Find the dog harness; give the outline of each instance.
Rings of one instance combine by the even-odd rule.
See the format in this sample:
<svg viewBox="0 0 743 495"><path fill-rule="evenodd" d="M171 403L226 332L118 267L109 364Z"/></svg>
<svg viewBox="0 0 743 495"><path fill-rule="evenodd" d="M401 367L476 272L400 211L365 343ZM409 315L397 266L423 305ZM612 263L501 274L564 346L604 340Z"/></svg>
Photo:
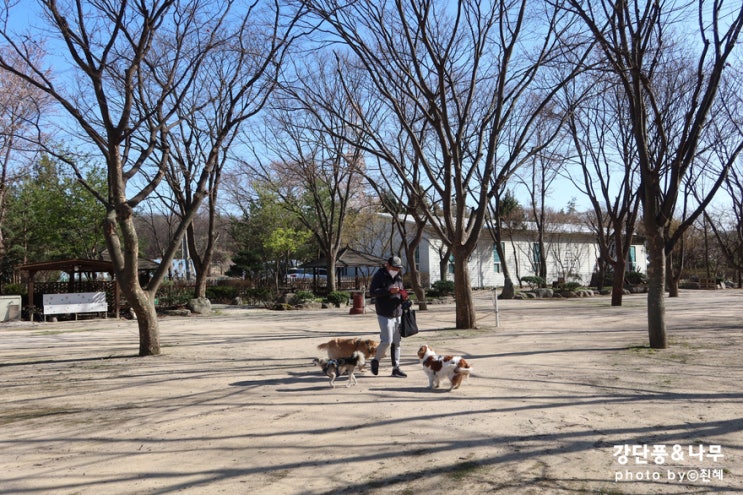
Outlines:
<svg viewBox="0 0 743 495"><path fill-rule="evenodd" d="M328 370L333 369L335 369L336 374L339 374L338 363L335 359L332 359L327 361L325 365L323 367L323 372L327 374Z"/></svg>

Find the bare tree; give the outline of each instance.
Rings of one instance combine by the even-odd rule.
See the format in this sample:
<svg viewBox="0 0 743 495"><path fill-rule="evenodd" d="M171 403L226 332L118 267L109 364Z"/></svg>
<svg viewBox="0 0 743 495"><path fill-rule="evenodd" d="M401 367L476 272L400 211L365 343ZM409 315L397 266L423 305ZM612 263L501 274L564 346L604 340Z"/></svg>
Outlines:
<svg viewBox="0 0 743 495"><path fill-rule="evenodd" d="M627 99L633 137L637 149L640 172L639 192L643 210L642 218L649 250L648 285L648 321L649 343L651 348L666 348L668 344L665 318L666 254L683 233L705 209L722 183L730 164L724 164L719 176L700 197L699 205L689 212L682 224L667 238L669 224L674 217L683 182L689 178L694 166L704 166L704 160L700 160L699 151L728 61L738 42L743 24L743 4L736 2L729 6L723 1L715 2L714 8L702 1L680 4L670 1L648 2L604 0L567 0L566 7L583 21L600 48L609 69L616 75ZM682 47L674 46L673 29L683 30L677 19L698 19L699 49L694 52L695 61L681 57ZM684 40L683 52L688 53L689 40ZM683 69L692 68L691 74Z"/></svg>
<svg viewBox="0 0 743 495"><path fill-rule="evenodd" d="M428 220L425 213L426 205L420 203L421 199L426 197L425 193L409 190L410 183L422 187L420 181L413 178L409 183L401 182L395 177L389 177L383 173L384 165L380 165L373 174L367 172L366 177L369 182L381 200L381 207L391 215L392 223L400 238L400 248L404 251L407 262L407 273L421 311L427 309L426 295L421 278L421 274L417 265L415 253L422 240ZM403 167L400 163L409 158L416 159L414 153L412 157L401 156L397 158L396 166ZM408 149L404 144L396 148L401 151ZM405 133L399 133L398 139L405 140ZM412 167L412 171L419 172L419 167ZM390 249L390 253L397 254L394 249Z"/></svg>
<svg viewBox="0 0 743 495"><path fill-rule="evenodd" d="M529 195L529 210L535 226L535 237L533 259L535 267L535 275L546 281L548 275L547 262L548 247L545 238L549 220L547 200L553 184L559 175L564 159L551 147L534 156L528 165L522 167L520 181ZM553 139L558 133L551 129L548 134L552 146L556 144ZM542 135L541 125L538 134Z"/></svg>
<svg viewBox="0 0 743 495"><path fill-rule="evenodd" d="M205 298L207 281L218 240L218 197L223 169L229 158L229 152L244 122L257 114L263 107L277 83L278 71L291 43L293 19L283 19L277 2L267 6L254 2L241 12L236 26L224 26L203 62L203 69L187 94L177 95L180 101L174 104L178 123L168 134L168 145L171 152L165 175L172 195L172 211L183 220L196 206L203 203L207 222L201 236L194 222L189 222L186 230L187 250L195 268L195 283L194 298Z"/></svg>
<svg viewBox="0 0 743 495"><path fill-rule="evenodd" d="M711 214L705 212L706 223L712 231L716 241L725 257L730 268L735 271L738 288L743 288L743 175L740 170L733 170L730 174L726 188L730 189L731 206L723 208Z"/></svg>
<svg viewBox="0 0 743 495"><path fill-rule="evenodd" d="M596 234L599 248L598 268L599 272L599 285L602 285L605 267L610 267L613 273L611 306L621 306L624 288L624 275L635 229L639 208L637 157L629 119L625 112L626 102L622 92L617 90L616 85L595 76L586 76L585 84L594 89L589 94L581 90L580 103L571 100L567 106L572 108L567 126L573 142L575 160L579 166L579 177L573 177L568 170L567 175L575 186L587 196L592 206L592 214L588 216L588 223Z"/></svg>
<svg viewBox="0 0 743 495"><path fill-rule="evenodd" d="M386 173L389 168L387 161L394 160L396 169L408 169L420 176L420 167L401 165L407 160L418 160L417 154L410 151L413 146L406 142L408 134L399 128L394 138L397 144L389 149L397 151L399 155L385 154L376 156L377 166L372 166L368 163L357 170L367 181L376 194L382 209L391 214L393 229L390 229L390 244L388 252L398 254L400 250L404 251L407 262L407 272L421 309L426 309L425 292L421 283L421 275L415 262L415 252L421 241L427 221L425 207L420 201L428 195L410 188L422 189L420 177L410 177L408 181L400 181L399 177ZM384 112L379 108L374 108L374 100L365 98L362 92L365 82L365 72L345 57L335 52L331 60L321 62L320 72L329 78L334 78L333 92L340 91L344 100L343 104L329 105L330 95L319 85L310 77L297 79L304 82L302 91L291 90L293 98L304 106L306 111L314 115L323 132L358 151L362 150L364 132L360 131L359 121L350 121L349 115L356 116L363 115L367 126L373 121L381 123ZM395 231L399 234L400 248L392 245ZM326 71L325 66L333 67L333 72ZM414 225L411 229L409 221Z"/></svg>
<svg viewBox="0 0 743 495"><path fill-rule="evenodd" d="M377 199L366 196L366 206L360 209L349 221L345 232L346 238L346 244L353 246L363 252L370 253L374 253L380 250L384 253L391 252L391 247L385 243L381 243L381 239L385 236L388 230L385 224L379 221L379 214L381 207Z"/></svg>
<svg viewBox="0 0 743 495"><path fill-rule="evenodd" d="M154 260L161 259L171 241L174 237L174 233L179 223L179 219L173 214L171 209L156 209L157 203L153 201L148 201L139 209L135 220L137 229L142 247L143 254L146 258Z"/></svg>
<svg viewBox="0 0 743 495"><path fill-rule="evenodd" d="M524 213L522 208L511 191L506 190L504 194L497 194L489 204L490 214L486 220L497 252L500 260L504 278L504 286L499 297L503 299L513 299L515 295L515 289L509 265L506 247L506 240L510 241L515 276L520 286L520 269L518 253L514 239L514 231L523 229Z"/></svg>
<svg viewBox="0 0 743 495"><path fill-rule="evenodd" d="M47 96L22 79L9 72L2 72L0 76L0 284L11 269L7 262L8 249L4 232L7 209L7 195L10 187L25 176L39 147L36 143L40 139L38 123L42 113L50 104ZM12 60L19 70L24 71L25 61L6 47L0 47L0 57ZM28 52L28 59L35 64L42 60L44 54L40 47L35 47ZM31 67L25 66L25 72L29 71Z"/></svg>
<svg viewBox="0 0 743 495"><path fill-rule="evenodd" d="M68 131L72 140L89 144L102 157L107 171L108 195L100 195L91 187L86 188L105 206L106 214L103 224L104 238L122 291L137 317L139 332L139 355L160 354L158 321L154 305L155 296L186 229L201 204L205 191L199 191L191 208L184 216L163 256L162 263L144 287L139 282L139 241L134 221L134 211L161 183L171 159L168 138L180 104L199 78L202 70L212 70L204 62L223 37L222 29L234 6L230 0L216 6L210 2L162 0L144 3L93 1L63 2L45 0L40 3L47 26L43 31L20 35L3 28L0 34L2 38L32 71L26 73L12 59L0 55L0 68L9 71L50 96L68 117L59 132ZM64 57L60 57L56 80L28 56L36 40L52 35L65 48ZM83 175L76 169L77 178L85 184Z"/></svg>
<svg viewBox="0 0 743 495"><path fill-rule="evenodd" d="M717 138L714 148L719 162L726 163L734 156L738 155L729 170L722 187L724 193L719 206L705 210L705 223L712 232L730 268L737 273L737 286L743 288L743 161L738 153L743 139L743 81L740 64L743 59L742 54L729 70L735 73L728 81L729 85L724 88L724 95L715 113L718 117L712 123L716 129Z"/></svg>
<svg viewBox="0 0 743 495"><path fill-rule="evenodd" d="M332 291L336 288L335 266L338 252L342 247L344 225L351 209L360 207L356 200L362 190L365 165L361 144L363 137L346 122L347 116L353 113L353 102L349 100L336 75L335 64L322 58L317 58L302 66L298 64L294 69L295 77L282 85L271 105L263 145L279 158L266 163L256 152L257 163L245 169L257 175L274 192L280 197L285 207L294 214L307 229L311 231L327 262L327 288Z"/></svg>
<svg viewBox="0 0 743 495"><path fill-rule="evenodd" d="M544 4L530 9L526 1L460 2L421 1L339 2L332 0L310 1L311 9L357 58L368 77L367 97L374 102L372 119L366 111L353 115L348 121L368 136L367 152L378 155L413 192L431 191L419 203L427 206L428 223L455 257L456 328L475 328L476 320L468 269L468 259L476 247L487 213L487 204L498 188L528 157L542 148L534 139L534 122L549 104L566 78L561 75L549 78L546 68L556 60L557 31L563 28L557 11L542 11ZM417 160L406 161L403 165L420 167L420 175L396 163L395 136L398 129L404 129ZM377 115L381 107L390 114L386 125L381 125ZM433 187L429 190L419 188L411 181L414 176ZM574 59L576 54L566 54L567 48L560 53Z"/></svg>

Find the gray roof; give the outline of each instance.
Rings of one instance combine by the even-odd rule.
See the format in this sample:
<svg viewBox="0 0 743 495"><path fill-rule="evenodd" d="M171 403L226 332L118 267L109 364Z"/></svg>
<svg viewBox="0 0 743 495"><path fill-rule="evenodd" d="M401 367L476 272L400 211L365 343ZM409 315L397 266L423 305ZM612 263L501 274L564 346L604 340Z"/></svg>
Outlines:
<svg viewBox="0 0 743 495"><path fill-rule="evenodd" d="M385 265L386 259L371 254L359 252L347 246L338 252L335 265L336 268L349 267L361 267L380 266ZM316 260L305 263L300 266L303 268L327 268L327 259L323 257Z"/></svg>
<svg viewBox="0 0 743 495"><path fill-rule="evenodd" d="M113 273L113 263L110 258L104 255L99 259L81 259L77 258L69 259L55 260L25 264L16 267L17 270L30 272L49 271L78 272L84 272ZM139 271L154 270L158 267L158 263L140 257L139 262Z"/></svg>

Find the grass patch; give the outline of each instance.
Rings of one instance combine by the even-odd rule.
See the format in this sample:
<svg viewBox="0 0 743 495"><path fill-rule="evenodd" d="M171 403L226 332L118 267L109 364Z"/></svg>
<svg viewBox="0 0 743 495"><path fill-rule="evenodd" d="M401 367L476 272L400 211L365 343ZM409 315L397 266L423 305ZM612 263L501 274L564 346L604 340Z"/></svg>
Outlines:
<svg viewBox="0 0 743 495"><path fill-rule="evenodd" d="M0 416L0 424L8 424L21 421L26 421L41 418L43 418L60 415L70 414L74 412L70 410L61 408L49 408L47 409L19 409L4 411Z"/></svg>
<svg viewBox="0 0 743 495"><path fill-rule="evenodd" d="M661 386L670 387L677 385L678 381L678 377L671 375L662 375L658 377L658 382Z"/></svg>
<svg viewBox="0 0 743 495"><path fill-rule="evenodd" d="M650 347L646 345L636 345L628 347L628 351L632 352L639 355L651 355L658 354L659 350Z"/></svg>
<svg viewBox="0 0 743 495"><path fill-rule="evenodd" d="M689 356L684 354L676 353L671 353L668 357L669 360L677 362L683 364L687 364L689 359Z"/></svg>
<svg viewBox="0 0 743 495"><path fill-rule="evenodd" d="M49 330L39 331L33 332L33 335L54 335L70 333L93 332L102 329L90 328L84 328L82 329L67 329Z"/></svg>
<svg viewBox="0 0 743 495"><path fill-rule="evenodd" d="M617 489L610 489L604 490L602 489L597 492L595 492L592 490L583 490L583 493L595 493L598 495L621 495L625 494L625 492L621 490Z"/></svg>
<svg viewBox="0 0 743 495"><path fill-rule="evenodd" d="M447 476L456 481L461 481L473 474L480 468L479 464L473 461L465 461L455 465L452 469L447 475Z"/></svg>
<svg viewBox="0 0 743 495"><path fill-rule="evenodd" d="M278 482L286 478L290 475L290 471L285 469L283 470L272 471L268 472L268 476L271 480L273 483Z"/></svg>
<svg viewBox="0 0 743 495"><path fill-rule="evenodd" d="M435 340L442 341L454 338L458 339L475 338L493 334L495 327L491 328L465 329L457 329L453 328L449 329L439 329L432 331L429 340Z"/></svg>

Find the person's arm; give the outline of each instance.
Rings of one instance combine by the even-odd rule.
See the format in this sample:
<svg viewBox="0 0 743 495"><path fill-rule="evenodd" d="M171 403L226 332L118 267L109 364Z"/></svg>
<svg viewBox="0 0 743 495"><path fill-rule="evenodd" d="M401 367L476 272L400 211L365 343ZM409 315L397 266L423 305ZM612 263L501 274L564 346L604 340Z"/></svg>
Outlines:
<svg viewBox="0 0 743 495"><path fill-rule="evenodd" d="M381 297L389 295L389 290L385 282L385 274L380 270L375 273L372 279L370 286L370 293L372 297Z"/></svg>

